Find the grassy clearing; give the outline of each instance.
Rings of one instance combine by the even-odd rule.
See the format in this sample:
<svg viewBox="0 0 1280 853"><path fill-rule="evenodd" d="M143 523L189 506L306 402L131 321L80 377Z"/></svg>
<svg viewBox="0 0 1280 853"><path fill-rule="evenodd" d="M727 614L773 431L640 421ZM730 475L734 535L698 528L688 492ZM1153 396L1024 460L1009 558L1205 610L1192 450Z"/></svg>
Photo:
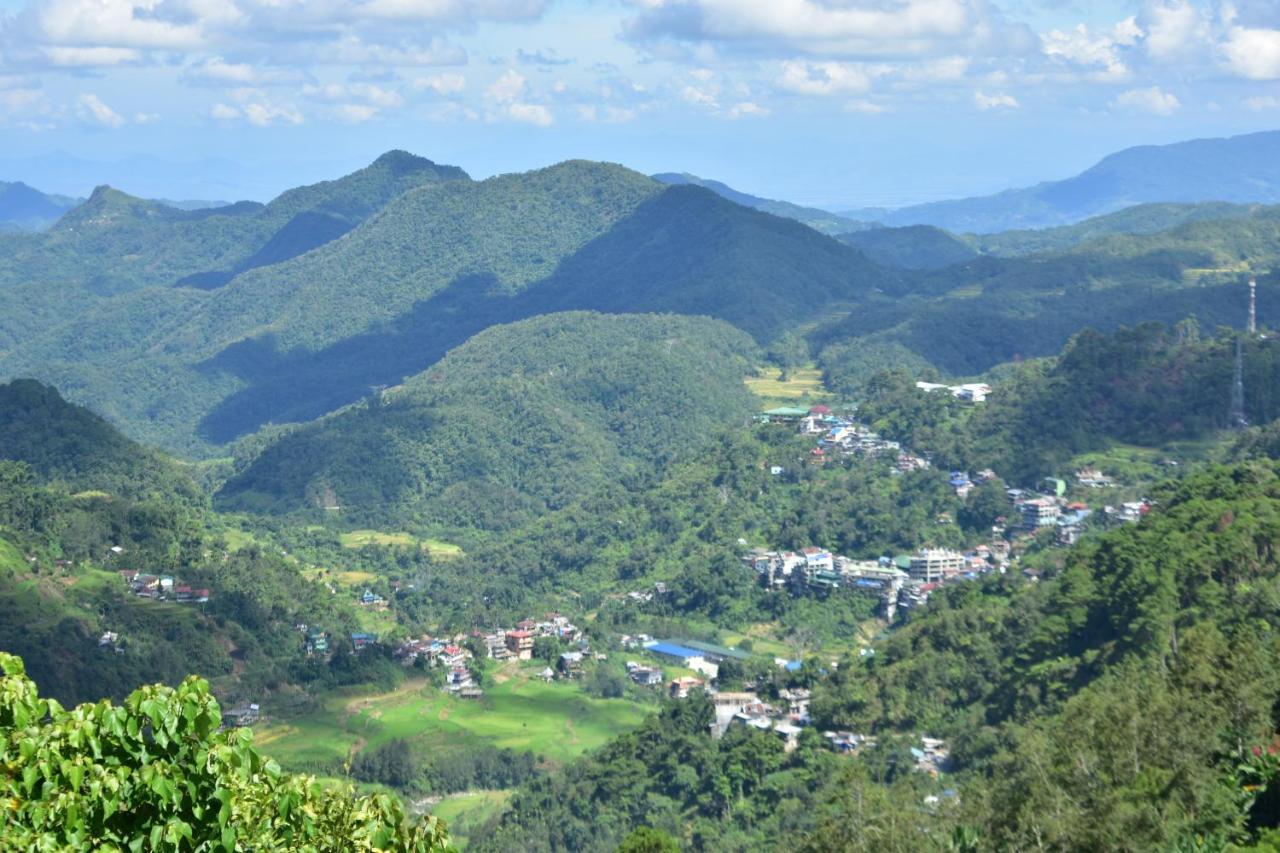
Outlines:
<svg viewBox="0 0 1280 853"><path fill-rule="evenodd" d="M531 676L537 669L507 666L502 674L509 676L503 683L487 686L483 700L463 700L448 696L423 681L410 681L392 693L364 695L338 694L327 698L321 710L259 729L256 739L265 752L287 768L317 772L338 768L359 749L373 748L395 739L411 740L428 747L487 743L497 747L531 751L553 763L562 763L639 724L649 709L624 699L601 700L586 695L575 685L559 683L546 684Z"/></svg>
<svg viewBox="0 0 1280 853"><path fill-rule="evenodd" d="M815 366L811 364L803 368L793 371L787 380L781 379L781 372L776 368L769 366L759 368L754 376L747 377L744 381L750 391L769 405L779 405L800 402L816 402L830 397L823 384L821 371Z"/></svg>
<svg viewBox="0 0 1280 853"><path fill-rule="evenodd" d="M459 546L431 538L419 538L405 532L390 532L362 529L338 534L343 548L356 549L370 545L388 547L419 548L438 558L450 558L460 556L463 552Z"/></svg>
<svg viewBox="0 0 1280 853"><path fill-rule="evenodd" d="M510 791L498 790L469 792L449 797L429 807L430 813L444 820L448 826L451 843L461 851L468 846L469 837L491 817L501 810L510 796Z"/></svg>

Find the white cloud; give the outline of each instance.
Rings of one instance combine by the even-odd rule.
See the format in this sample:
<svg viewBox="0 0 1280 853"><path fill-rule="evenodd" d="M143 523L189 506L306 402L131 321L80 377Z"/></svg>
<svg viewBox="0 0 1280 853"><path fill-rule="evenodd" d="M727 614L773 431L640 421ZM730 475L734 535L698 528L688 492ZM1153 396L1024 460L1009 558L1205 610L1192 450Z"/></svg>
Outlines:
<svg viewBox="0 0 1280 853"><path fill-rule="evenodd" d="M216 103L209 114L214 118L220 120L232 120L240 118L242 114L238 108L224 103Z"/></svg>
<svg viewBox="0 0 1280 853"><path fill-rule="evenodd" d="M403 104L403 97L396 91L370 84L334 84L305 86L302 91L303 96L318 101L329 103L362 102L376 109L397 107Z"/></svg>
<svg viewBox="0 0 1280 853"><path fill-rule="evenodd" d="M980 110L987 111L997 109L1017 109L1020 105L1016 98L1006 93L997 92L989 95L979 91L974 91L974 98L975 106Z"/></svg>
<svg viewBox="0 0 1280 853"><path fill-rule="evenodd" d="M1280 79L1280 30L1232 26L1223 47L1228 67L1239 76L1253 80L1265 80Z"/></svg>
<svg viewBox="0 0 1280 853"><path fill-rule="evenodd" d="M842 57L925 57L948 53L964 53L1026 49L1031 44L1026 27L1008 26L986 0L728 0L631 0L636 13L623 28L628 39L647 44L711 44L752 53L789 56L804 55Z"/></svg>
<svg viewBox="0 0 1280 853"><path fill-rule="evenodd" d="M865 99L856 99L847 103L844 108L848 111L872 115L879 114L889 111L887 107L881 104Z"/></svg>
<svg viewBox="0 0 1280 853"><path fill-rule="evenodd" d="M752 117L765 117L771 114L769 110L754 102L748 101L732 104L725 114L728 118L733 119Z"/></svg>
<svg viewBox="0 0 1280 853"><path fill-rule="evenodd" d="M79 117L88 123L108 128L119 128L125 124L125 119L95 95L91 94L82 94L77 101Z"/></svg>
<svg viewBox="0 0 1280 853"><path fill-rule="evenodd" d="M141 61L142 53L136 49L117 47L67 47L55 46L43 48L42 52L52 66L63 67L105 67L129 64Z"/></svg>
<svg viewBox="0 0 1280 853"><path fill-rule="evenodd" d="M428 22L473 23L478 20L498 20L509 21L532 20L541 16L548 5L547 0L366 0L366 2L350 4L352 16Z"/></svg>
<svg viewBox="0 0 1280 853"><path fill-rule="evenodd" d="M554 117L548 108L542 105L516 102L507 105L505 112L510 119L543 127L551 125L554 121Z"/></svg>
<svg viewBox="0 0 1280 853"><path fill-rule="evenodd" d="M532 103L527 100L527 81L523 76L514 70L509 69L486 88L486 98L495 106L490 115L491 119L503 118L539 126L548 126L554 122L554 117L549 108L541 104Z"/></svg>
<svg viewBox="0 0 1280 853"><path fill-rule="evenodd" d="M1173 62L1193 57L1202 49L1210 36L1209 23L1202 11L1186 0L1159 0L1148 4L1141 16L1141 27L1146 31L1143 44L1148 55L1158 62Z"/></svg>
<svg viewBox="0 0 1280 853"><path fill-rule="evenodd" d="M1257 112L1261 112L1280 109L1280 98L1268 95L1266 96L1255 96L1247 98L1244 102L1245 107L1251 111Z"/></svg>
<svg viewBox="0 0 1280 853"><path fill-rule="evenodd" d="M350 103L338 105L335 109L335 113L341 121L351 124L356 124L366 122L376 117L380 111L377 107L369 104L359 104Z"/></svg>
<svg viewBox="0 0 1280 853"><path fill-rule="evenodd" d="M1121 56L1122 49L1135 45L1143 33L1133 16L1121 21L1108 30L1098 31L1081 24L1070 30L1053 30L1041 36L1042 51L1047 56L1069 65L1090 69L1101 69L1095 73L1095 80L1122 80L1129 76L1129 70Z"/></svg>
<svg viewBox="0 0 1280 853"><path fill-rule="evenodd" d="M243 114L252 125L263 127L280 124L298 125L303 123L304 119L300 112L291 106L274 105L262 102L247 103L243 108Z"/></svg>
<svg viewBox="0 0 1280 853"><path fill-rule="evenodd" d="M499 103L511 103L521 96L525 90L527 82L525 77L517 72L509 69L489 86L487 90L488 97Z"/></svg>
<svg viewBox="0 0 1280 853"><path fill-rule="evenodd" d="M418 90L430 90L439 95L446 96L461 93L466 87L467 80L463 75L452 73L443 73L413 80L413 87Z"/></svg>
<svg viewBox="0 0 1280 853"><path fill-rule="evenodd" d="M808 95L835 95L867 92L871 85L871 77L863 67L852 63L828 62L811 63L800 61L787 61L782 64L782 73L776 82L779 88L786 91Z"/></svg>
<svg viewBox="0 0 1280 853"><path fill-rule="evenodd" d="M1125 91L1110 102L1111 109L1149 113L1157 115L1170 115L1181 107L1179 99L1174 95L1164 92L1157 85L1146 88L1138 88Z"/></svg>
<svg viewBox="0 0 1280 853"><path fill-rule="evenodd" d="M200 46L205 40L197 23L181 23L165 16L177 11L178 4L161 0L45 0L28 9L27 22L34 33L46 44L71 47L121 47L178 50L189 50Z"/></svg>

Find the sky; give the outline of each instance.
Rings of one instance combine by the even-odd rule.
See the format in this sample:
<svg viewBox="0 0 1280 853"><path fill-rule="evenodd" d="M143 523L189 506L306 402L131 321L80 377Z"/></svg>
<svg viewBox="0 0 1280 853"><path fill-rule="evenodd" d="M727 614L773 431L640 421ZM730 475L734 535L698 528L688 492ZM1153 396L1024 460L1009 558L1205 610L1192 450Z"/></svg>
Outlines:
<svg viewBox="0 0 1280 853"><path fill-rule="evenodd" d="M133 193L169 198L267 199L285 188L350 172L394 147L464 168L476 178L581 158L618 162L644 172L683 171L724 181L742 191L835 209L902 205L990 192L1073 175L1121 147L1280 128L1280 2L1274 0L517 0L0 0L0 179L23 180L47 191L81 195L104 181Z"/></svg>

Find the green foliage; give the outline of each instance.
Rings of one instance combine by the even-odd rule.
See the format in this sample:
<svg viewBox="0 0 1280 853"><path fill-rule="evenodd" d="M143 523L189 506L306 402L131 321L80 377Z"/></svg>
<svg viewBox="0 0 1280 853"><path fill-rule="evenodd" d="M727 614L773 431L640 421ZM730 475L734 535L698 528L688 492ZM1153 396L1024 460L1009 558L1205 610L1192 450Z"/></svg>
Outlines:
<svg viewBox="0 0 1280 853"><path fill-rule="evenodd" d="M927 225L914 225L898 228L876 228L838 235L840 241L861 251L873 261L884 266L912 269L938 269L973 259L978 254L960 239L940 229Z"/></svg>
<svg viewBox="0 0 1280 853"><path fill-rule="evenodd" d="M1229 418L1235 335L1201 338L1193 321L1171 328L1152 323L1106 335L1090 330L1078 334L1057 360L1029 362L1006 372L984 404L970 407L944 394L927 394L913 387L916 377L903 371L879 373L864 385L866 400L859 413L877 429L914 447L930 450L935 464L970 469L992 468L1015 484L1029 484L1046 475L1063 475L1072 457L1119 442L1150 446L1201 438L1231 426ZM1271 339L1244 341L1243 358L1247 416L1253 423L1266 424L1280 417L1280 398L1275 393L1280 375L1280 347ZM1243 436L1238 454L1266 453L1268 430Z"/></svg>
<svg viewBox="0 0 1280 853"><path fill-rule="evenodd" d="M526 523L550 508L561 507L631 467L658 464L701 442L708 431L748 415L753 402L742 382L755 350L750 340L728 326L703 319L646 316L613 317L580 313L543 317L483 332L400 390L283 438L220 490L219 506L274 511L340 505L343 519L379 524L421 522L498 529Z"/></svg>
<svg viewBox="0 0 1280 853"><path fill-rule="evenodd" d="M0 653L0 759L7 768L1 784L6 815L5 843L21 849L180 850L292 849L421 851L447 849L448 839L443 825L431 818L410 824L398 800L388 796L355 797L352 791L322 787L313 780L287 775L253 748L249 730L218 731L220 712L204 681L191 677L175 689L155 685L135 691L118 708L105 701L67 711L53 701L40 698L17 657Z"/></svg>
<svg viewBox="0 0 1280 853"><path fill-rule="evenodd" d="M0 287L0 317L13 300L12 323L0 319L0 375L34 376L52 382L127 428L130 435L179 452L203 455L266 424L308 421L366 397L371 386L393 385L423 370L472 335L494 324L560 311L673 312L720 317L765 341L824 312L828 304L856 299L887 276L860 254L795 222L748 210L697 187L668 187L617 166L574 162L476 183L454 179L404 192L345 236L290 259L247 270L216 290L155 287L88 295L76 275L50 275L47 256L32 257L44 271L39 293ZM221 241L244 252L246 237ZM158 226L138 224L140 242ZM225 262L208 259L203 269Z"/></svg>
<svg viewBox="0 0 1280 853"><path fill-rule="evenodd" d="M1040 253L1066 250L1095 239L1118 234L1151 234L1175 228L1187 223L1210 220L1244 219L1256 212L1256 206L1218 202L1197 203L1153 203L1136 205L1108 214L1091 218L1077 224L1033 230L1010 230L986 234L967 234L960 237L979 253L1008 257L1017 257Z"/></svg>
<svg viewBox="0 0 1280 853"><path fill-rule="evenodd" d="M43 481L58 483L73 492L102 492L132 499L159 498L177 499L195 504L201 500L188 476L176 464L125 438L104 420L85 409L64 401L56 389L31 380L16 380L0 386L0 458L26 463Z"/></svg>
<svg viewBox="0 0 1280 853"><path fill-rule="evenodd" d="M626 836L617 849L617 853L678 853L679 845L672 837L658 830L648 827L639 827Z"/></svg>
<svg viewBox="0 0 1280 853"><path fill-rule="evenodd" d="M848 219L826 210L802 206L783 201L762 198L735 190L719 181L705 179L686 173L663 173L652 175L654 179L668 185L694 185L707 189L732 202L777 216L796 220L824 234L836 235L857 230L868 224Z"/></svg>

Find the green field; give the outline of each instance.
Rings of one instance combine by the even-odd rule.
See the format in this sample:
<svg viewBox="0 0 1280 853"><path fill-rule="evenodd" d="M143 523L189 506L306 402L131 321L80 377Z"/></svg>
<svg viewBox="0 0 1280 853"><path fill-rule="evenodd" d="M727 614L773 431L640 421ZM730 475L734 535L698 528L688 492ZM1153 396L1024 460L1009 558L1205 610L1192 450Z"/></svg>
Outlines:
<svg viewBox="0 0 1280 853"><path fill-rule="evenodd" d="M801 402L817 402L831 397L823 385L822 372L813 364L793 371L788 379L784 381L779 370L771 366L760 368L754 376L748 377L744 380L749 390L768 405L783 405Z"/></svg>
<svg viewBox="0 0 1280 853"><path fill-rule="evenodd" d="M624 699L601 700L585 695L577 686L561 683L546 684L531 676L536 668L518 669L510 664L497 674L507 680L486 687L484 699L473 701L450 697L423 681L410 681L392 693L368 695L338 694L328 697L319 711L256 729L257 741L264 751L287 768L317 773L334 772L356 752L397 739L412 740L429 747L452 747L484 742L497 747L532 751L552 763L562 763L640 724L649 709Z"/></svg>
<svg viewBox="0 0 1280 853"><path fill-rule="evenodd" d="M429 808L430 813L444 820L448 827L451 844L460 850L467 848L470 835L480 826L503 807L510 795L509 791L475 791L447 797Z"/></svg>
<svg viewBox="0 0 1280 853"><path fill-rule="evenodd" d="M419 538L405 532L389 532L363 529L340 533L341 547L355 549L371 545L389 547L420 548L436 558L450 558L462 555L462 549L457 545L430 538Z"/></svg>

